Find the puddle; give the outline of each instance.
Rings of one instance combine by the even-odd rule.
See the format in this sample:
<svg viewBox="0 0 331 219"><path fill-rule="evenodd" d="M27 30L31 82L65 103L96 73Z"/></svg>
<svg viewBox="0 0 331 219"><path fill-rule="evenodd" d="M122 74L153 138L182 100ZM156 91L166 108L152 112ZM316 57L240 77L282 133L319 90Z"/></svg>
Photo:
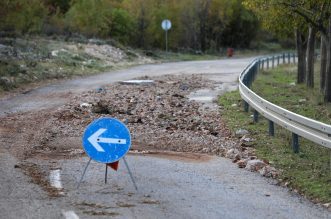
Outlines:
<svg viewBox="0 0 331 219"><path fill-rule="evenodd" d="M150 85L154 84L154 80L128 80L126 81L121 81L120 84L129 85Z"/></svg>
<svg viewBox="0 0 331 219"><path fill-rule="evenodd" d="M195 101L203 104L202 109L211 109L213 110L218 108L217 101L218 96L219 96L227 92L233 91L237 89L238 84L233 82L231 83L217 83L214 88L208 89L207 88L198 90L191 93L186 97L188 97L190 101Z"/></svg>
<svg viewBox="0 0 331 219"><path fill-rule="evenodd" d="M204 102L212 102L217 96L219 92L217 90L207 89L202 89L198 90L189 94L188 96L189 100L194 101L206 103Z"/></svg>

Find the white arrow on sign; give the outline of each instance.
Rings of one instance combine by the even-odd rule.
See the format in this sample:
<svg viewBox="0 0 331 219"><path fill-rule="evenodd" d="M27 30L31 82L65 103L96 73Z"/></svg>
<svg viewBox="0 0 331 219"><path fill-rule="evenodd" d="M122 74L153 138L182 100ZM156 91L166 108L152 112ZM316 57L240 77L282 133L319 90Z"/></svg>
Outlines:
<svg viewBox="0 0 331 219"><path fill-rule="evenodd" d="M105 152L105 150L101 147L99 143L120 144L126 144L126 139L107 138L98 137L108 129L101 128L93 134L88 138L88 140L98 152Z"/></svg>

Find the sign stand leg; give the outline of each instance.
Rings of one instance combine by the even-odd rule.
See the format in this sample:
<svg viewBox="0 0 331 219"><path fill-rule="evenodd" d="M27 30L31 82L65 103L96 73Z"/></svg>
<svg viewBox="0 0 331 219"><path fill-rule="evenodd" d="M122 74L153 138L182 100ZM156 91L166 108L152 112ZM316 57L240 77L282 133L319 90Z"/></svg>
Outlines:
<svg viewBox="0 0 331 219"><path fill-rule="evenodd" d="M90 158L84 170L79 182L77 186L77 190L79 188L85 174L88 167L89 166L92 159Z"/></svg>
<svg viewBox="0 0 331 219"><path fill-rule="evenodd" d="M107 184L107 175L108 169L108 165L106 163L105 176L105 184Z"/></svg>
<svg viewBox="0 0 331 219"><path fill-rule="evenodd" d="M128 164L124 156L123 158L124 162L129 173L131 179L133 183L136 190L137 192L138 190L137 186L135 182L132 174Z"/></svg>

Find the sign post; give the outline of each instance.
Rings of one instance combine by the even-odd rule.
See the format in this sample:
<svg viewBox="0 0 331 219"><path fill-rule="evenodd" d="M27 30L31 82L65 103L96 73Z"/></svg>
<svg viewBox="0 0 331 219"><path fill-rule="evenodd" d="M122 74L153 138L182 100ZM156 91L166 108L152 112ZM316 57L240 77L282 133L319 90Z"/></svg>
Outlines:
<svg viewBox="0 0 331 219"><path fill-rule="evenodd" d="M168 30L170 30L172 25L170 20L166 19L162 21L161 25L163 30L165 30L165 34L166 46L166 52L168 52Z"/></svg>
<svg viewBox="0 0 331 219"><path fill-rule="evenodd" d="M106 164L105 183L107 183L107 166L116 163L115 170L117 169L117 166L120 159L123 158L131 178L137 191L137 187L131 172L127 163L124 157L129 150L131 143L131 138L130 133L127 127L123 123L116 119L112 118L103 117L94 121L86 128L82 139L83 147L86 153L90 158L90 159L85 168L82 176L78 184L77 188L79 188L81 182L92 159L100 163Z"/></svg>

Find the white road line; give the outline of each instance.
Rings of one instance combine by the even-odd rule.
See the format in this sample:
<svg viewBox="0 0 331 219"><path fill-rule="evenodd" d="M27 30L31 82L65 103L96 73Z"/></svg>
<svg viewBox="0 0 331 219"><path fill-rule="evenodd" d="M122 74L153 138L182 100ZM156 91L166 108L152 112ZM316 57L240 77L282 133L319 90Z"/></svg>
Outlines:
<svg viewBox="0 0 331 219"><path fill-rule="evenodd" d="M62 215L63 215L65 219L79 219L79 216L73 211L62 211Z"/></svg>
<svg viewBox="0 0 331 219"><path fill-rule="evenodd" d="M61 181L60 170L58 169L56 170L52 170L50 173L50 184L51 186L56 188L60 190L63 189Z"/></svg>

